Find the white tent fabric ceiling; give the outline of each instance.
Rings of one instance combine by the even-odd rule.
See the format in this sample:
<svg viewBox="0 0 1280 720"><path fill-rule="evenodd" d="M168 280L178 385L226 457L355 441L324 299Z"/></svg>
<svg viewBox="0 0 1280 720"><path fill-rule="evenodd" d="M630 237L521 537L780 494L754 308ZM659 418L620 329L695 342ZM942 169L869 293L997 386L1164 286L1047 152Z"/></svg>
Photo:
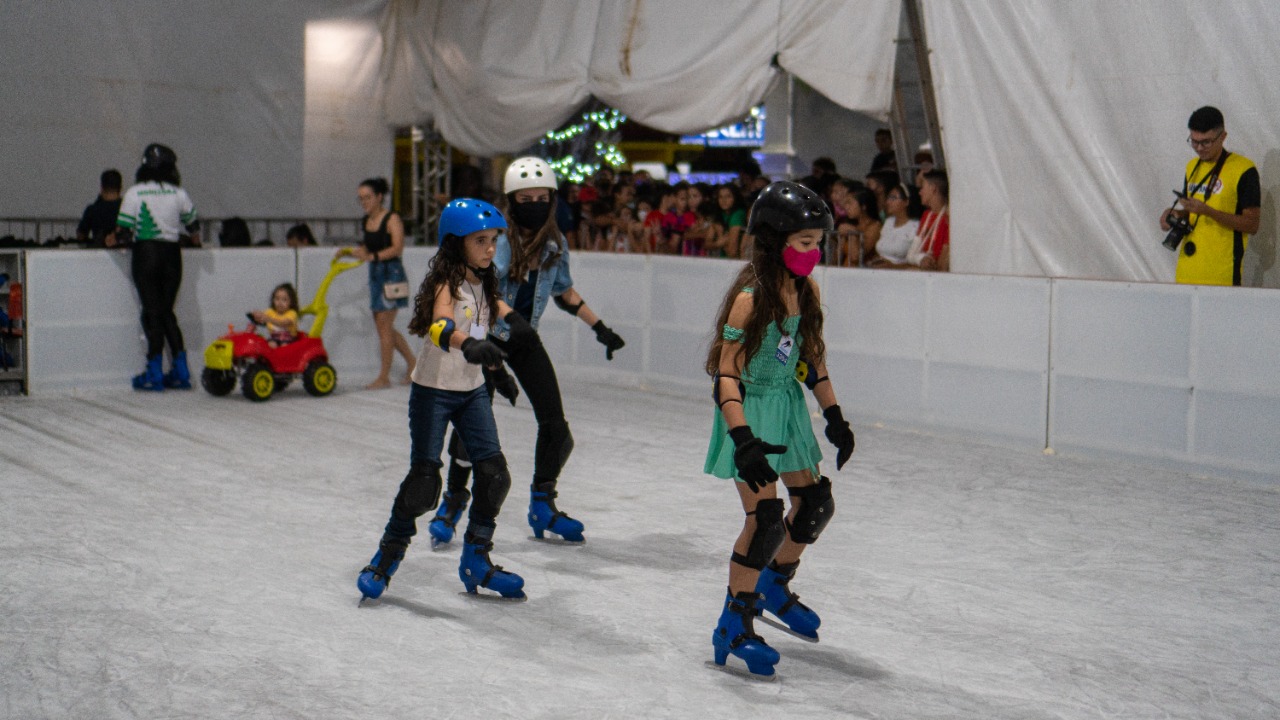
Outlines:
<svg viewBox="0 0 1280 720"><path fill-rule="evenodd" d="M821 0L800 3L777 0L741 0L694 4L679 0L607 0L567 3L528 3L494 0L482 2L391 2L384 23L387 113L393 124L433 123L447 141L469 153L485 156L523 149L563 122L592 95L649 126L675 133L701 131L741 118L761 100L779 72L773 61L846 108L885 117L891 103L894 51L900 8L896 2Z"/></svg>

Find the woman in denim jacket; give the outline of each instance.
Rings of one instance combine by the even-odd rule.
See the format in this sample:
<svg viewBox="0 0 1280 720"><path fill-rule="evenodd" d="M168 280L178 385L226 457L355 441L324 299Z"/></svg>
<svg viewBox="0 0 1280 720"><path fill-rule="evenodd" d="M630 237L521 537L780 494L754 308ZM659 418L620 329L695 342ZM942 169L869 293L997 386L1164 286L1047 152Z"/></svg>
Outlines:
<svg viewBox="0 0 1280 720"><path fill-rule="evenodd" d="M548 531L568 542L583 542L583 523L559 511L555 504L557 479L574 445L564 412L555 370L535 331L549 301L588 324L605 347L608 360L625 342L598 318L573 287L567 242L555 223L556 180L552 167L538 157L517 158L507 169L504 182L511 235L499 237L494 263L502 299L529 322L530 328L519 326L514 330L504 321L496 319L489 336L507 355L507 362L532 405L538 428L528 521L538 539ZM448 489L429 530L436 545L452 540L453 529L470 499L465 490L471 468L461 444L451 437ZM490 374L495 389L514 404L518 390L504 369Z"/></svg>

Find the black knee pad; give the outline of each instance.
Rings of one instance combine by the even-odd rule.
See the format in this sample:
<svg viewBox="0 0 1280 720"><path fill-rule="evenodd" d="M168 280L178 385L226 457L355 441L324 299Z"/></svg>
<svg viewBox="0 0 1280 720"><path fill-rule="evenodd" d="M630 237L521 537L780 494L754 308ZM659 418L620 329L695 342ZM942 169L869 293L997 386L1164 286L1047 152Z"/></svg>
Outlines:
<svg viewBox="0 0 1280 720"><path fill-rule="evenodd" d="M472 512L483 517L496 519L510 488L511 481L505 458L501 453L497 455L475 463L474 470L474 484Z"/></svg>
<svg viewBox="0 0 1280 720"><path fill-rule="evenodd" d="M437 506L441 492L442 484L440 468L424 463L414 463L402 483L393 508L399 514L406 517L420 517Z"/></svg>
<svg viewBox="0 0 1280 720"><path fill-rule="evenodd" d="M779 499L766 499L758 502L755 511L756 527L750 541L747 556L734 552L732 556L732 561L749 568L761 570L771 561L784 542L786 532L784 522L783 501Z"/></svg>
<svg viewBox="0 0 1280 720"><path fill-rule="evenodd" d="M831 482L827 477L821 476L815 485L797 488L788 488L788 492L791 497L800 501L799 507L788 526L792 540L801 544L812 544L820 535L834 514L834 501L831 490Z"/></svg>
<svg viewBox="0 0 1280 720"><path fill-rule="evenodd" d="M574 441L567 422L560 422L539 428L535 458L547 467L536 467L536 474L551 477L556 477L565 465L574 447Z"/></svg>

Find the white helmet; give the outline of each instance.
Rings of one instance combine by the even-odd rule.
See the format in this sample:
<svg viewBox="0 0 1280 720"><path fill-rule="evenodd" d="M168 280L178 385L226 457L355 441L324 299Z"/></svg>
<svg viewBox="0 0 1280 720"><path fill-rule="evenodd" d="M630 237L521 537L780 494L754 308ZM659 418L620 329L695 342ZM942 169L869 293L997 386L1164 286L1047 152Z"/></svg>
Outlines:
<svg viewBox="0 0 1280 720"><path fill-rule="evenodd" d="M507 168L504 179L504 194L510 194L520 190L534 188L544 188L554 191L558 188L555 173L549 164L540 158L530 156L515 159Z"/></svg>

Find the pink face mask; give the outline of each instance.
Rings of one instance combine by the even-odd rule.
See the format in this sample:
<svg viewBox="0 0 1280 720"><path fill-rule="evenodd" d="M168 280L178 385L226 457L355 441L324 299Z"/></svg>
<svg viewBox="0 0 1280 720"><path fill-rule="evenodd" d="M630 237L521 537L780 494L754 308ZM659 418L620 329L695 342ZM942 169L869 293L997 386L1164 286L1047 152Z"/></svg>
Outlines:
<svg viewBox="0 0 1280 720"><path fill-rule="evenodd" d="M809 276L821 258L821 250L816 248L810 251L804 252L797 251L788 245L783 248L782 255L784 265L794 274L801 277Z"/></svg>

